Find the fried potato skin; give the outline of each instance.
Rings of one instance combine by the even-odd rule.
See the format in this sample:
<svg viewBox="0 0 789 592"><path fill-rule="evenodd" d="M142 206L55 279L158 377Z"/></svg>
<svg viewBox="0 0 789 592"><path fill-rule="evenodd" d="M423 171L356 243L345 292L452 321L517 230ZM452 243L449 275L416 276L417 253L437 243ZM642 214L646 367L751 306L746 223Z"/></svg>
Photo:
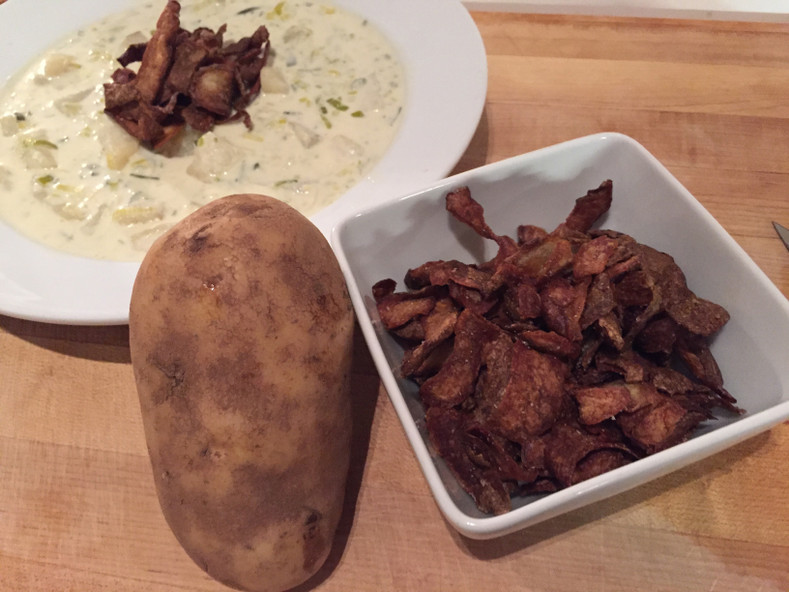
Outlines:
<svg viewBox="0 0 789 592"><path fill-rule="evenodd" d="M354 316L342 273L326 240L306 218L282 202L260 195L232 195L210 203L182 221L153 245L139 268L130 304L130 339L131 357L155 484L162 511L175 536L191 558L210 575L228 586L252 592L276 592L294 587L314 574L327 559L341 514L349 464L351 424L349 384Z"/></svg>

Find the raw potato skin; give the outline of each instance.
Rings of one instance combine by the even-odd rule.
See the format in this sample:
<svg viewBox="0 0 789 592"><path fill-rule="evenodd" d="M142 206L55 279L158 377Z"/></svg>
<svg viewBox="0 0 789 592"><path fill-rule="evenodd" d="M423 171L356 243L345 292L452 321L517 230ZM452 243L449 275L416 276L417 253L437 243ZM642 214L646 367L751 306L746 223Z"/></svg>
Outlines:
<svg viewBox="0 0 789 592"><path fill-rule="evenodd" d="M231 587L254 592L278 592L299 585L317 571L329 554L342 509L349 463L351 424L349 384L354 316L344 279L331 249L321 233L303 215L276 199L258 195L233 195L211 202L178 224L152 246L141 265L132 292L129 323L131 358L158 498L167 523L189 556L212 577Z"/></svg>

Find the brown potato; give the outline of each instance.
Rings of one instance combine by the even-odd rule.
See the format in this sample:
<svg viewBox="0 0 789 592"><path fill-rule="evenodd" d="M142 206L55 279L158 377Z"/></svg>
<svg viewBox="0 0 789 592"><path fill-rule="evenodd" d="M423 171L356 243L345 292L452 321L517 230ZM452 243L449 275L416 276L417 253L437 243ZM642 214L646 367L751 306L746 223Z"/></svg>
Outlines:
<svg viewBox="0 0 789 592"><path fill-rule="evenodd" d="M329 554L342 509L349 462L351 425L349 383L354 315L342 273L326 239L303 215L276 199L257 195L232 195L204 206L155 242L142 263L133 290L130 309L131 357L158 497L167 522L189 556L212 577L234 588L261 592L286 590L304 581L316 572Z"/></svg>

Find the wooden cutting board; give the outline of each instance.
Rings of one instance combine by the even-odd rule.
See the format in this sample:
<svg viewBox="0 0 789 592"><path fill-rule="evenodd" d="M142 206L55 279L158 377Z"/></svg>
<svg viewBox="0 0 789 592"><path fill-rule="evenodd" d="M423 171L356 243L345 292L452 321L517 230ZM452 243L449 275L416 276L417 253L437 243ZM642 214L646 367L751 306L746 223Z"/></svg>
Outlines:
<svg viewBox="0 0 789 592"><path fill-rule="evenodd" d="M349 500L332 557L316 579L301 590L350 591L633 591L789 591L789 470L789 425L785 424L697 464L616 497L497 540L472 541L455 534L438 512L360 336L353 367L356 427ZM785 295L789 295L789 253L777 239L770 221L789 223L789 25L646 19L573 17L473 12L489 56L489 94L477 133L457 167L459 171L589 133L614 130L634 137L656 155L726 228ZM197 568L179 547L159 511L148 462L131 370L126 327L58 327L0 317L0 591L226 591Z"/></svg>

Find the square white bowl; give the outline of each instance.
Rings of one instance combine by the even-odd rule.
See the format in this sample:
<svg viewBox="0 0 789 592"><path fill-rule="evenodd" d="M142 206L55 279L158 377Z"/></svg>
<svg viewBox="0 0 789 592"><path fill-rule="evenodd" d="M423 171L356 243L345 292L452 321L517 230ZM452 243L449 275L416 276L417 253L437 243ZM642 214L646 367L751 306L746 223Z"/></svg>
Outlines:
<svg viewBox="0 0 789 592"><path fill-rule="evenodd" d="M362 330L379 373L437 503L448 521L465 536L482 539L503 535L629 489L715 453L767 429L789 417L789 302L708 212L644 147L625 135L609 133L584 137L498 162L442 180L424 190L358 214L342 222L332 233L332 243L343 269ZM726 416L703 424L690 440L610 472L548 495L514 498L511 512L493 517L480 512L430 446L424 426L424 413L416 385L399 374L403 350L382 326L370 291L375 282L388 277L396 280L400 291L406 270L433 259L457 259L468 263L485 261L495 254L497 246L457 221L444 209L446 192L467 184L474 199L484 206L486 220L495 233L514 236L518 224L535 224L551 230L566 218L577 198L609 177L613 182L613 205L597 226L625 232L639 241L672 255L687 276L689 287L700 296L725 306L732 318L715 337L711 348L721 368L725 385L747 412L736 419Z"/></svg>

